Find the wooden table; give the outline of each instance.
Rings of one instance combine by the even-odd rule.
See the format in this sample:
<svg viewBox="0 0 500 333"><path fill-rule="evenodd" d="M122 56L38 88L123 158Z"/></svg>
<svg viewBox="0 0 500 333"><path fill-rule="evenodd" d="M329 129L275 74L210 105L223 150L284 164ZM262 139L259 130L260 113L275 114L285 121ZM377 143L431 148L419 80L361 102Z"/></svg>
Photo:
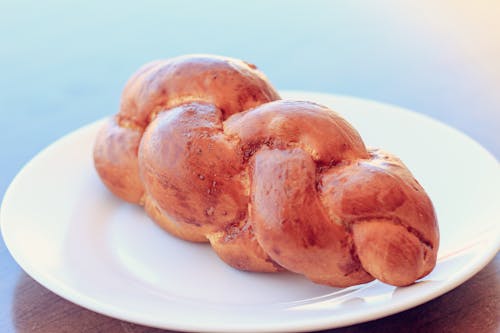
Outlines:
<svg viewBox="0 0 500 333"><path fill-rule="evenodd" d="M116 1L81 3L21 1L1 2L0 8L0 194L4 193L9 183L22 166L41 149L68 132L116 111L122 87L129 75L142 64L153 59L198 52L221 54L246 59L257 64L279 89L294 89L345 94L397 104L431 116L463 131L499 157L500 109L500 3L492 1L352 1L343 3L323 1L295 3L280 1L256 3L232 1L204 2L139 2L128 4ZM82 308L57 296L27 276L14 261L0 239L0 332L159 332L159 330L119 321ZM468 281L443 296L415 308L375 321L338 329L331 332L500 332L500 257L498 253L493 261Z"/></svg>

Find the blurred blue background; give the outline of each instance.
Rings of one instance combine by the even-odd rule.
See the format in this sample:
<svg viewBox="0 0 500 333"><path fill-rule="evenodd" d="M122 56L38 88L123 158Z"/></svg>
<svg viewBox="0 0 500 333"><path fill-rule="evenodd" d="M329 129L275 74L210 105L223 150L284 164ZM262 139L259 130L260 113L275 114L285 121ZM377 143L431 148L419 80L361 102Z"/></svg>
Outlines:
<svg viewBox="0 0 500 333"><path fill-rule="evenodd" d="M396 104L432 116L468 134L499 158L500 146L500 1L370 1L156 1L0 1L0 162L0 197L21 167L40 150L63 135L83 125L116 112L122 88L127 79L140 65L151 60L189 53L211 53L241 58L258 65L278 89L292 89L344 94Z"/></svg>

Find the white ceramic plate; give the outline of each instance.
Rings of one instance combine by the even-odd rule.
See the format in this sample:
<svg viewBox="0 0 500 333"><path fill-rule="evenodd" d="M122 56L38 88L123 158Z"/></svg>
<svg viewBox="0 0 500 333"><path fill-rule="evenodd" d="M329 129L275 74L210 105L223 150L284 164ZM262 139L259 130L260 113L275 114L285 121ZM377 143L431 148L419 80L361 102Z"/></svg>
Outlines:
<svg viewBox="0 0 500 333"><path fill-rule="evenodd" d="M498 162L483 148L463 134L429 118L397 107L354 98L311 93L285 92L283 96L314 101L327 105L340 112L358 129L368 145L382 147L399 155L423 185L434 202L440 223L441 241L438 265L430 275L410 287L397 288L377 282L341 289L316 285L301 277L290 273L276 274L245 273L233 269L221 262L208 246L181 241L164 232L148 219L141 208L122 202L107 192L94 171L91 153L95 135L103 121L92 124L67 135L44 150L25 166L12 183L4 198L1 211L1 229L7 246L15 259L29 275L54 292L75 303L101 313L129 321L169 329L203 331L302 331L338 327L375 319L410 308L443 294L465 281L487 264L499 250L500 178Z"/></svg>

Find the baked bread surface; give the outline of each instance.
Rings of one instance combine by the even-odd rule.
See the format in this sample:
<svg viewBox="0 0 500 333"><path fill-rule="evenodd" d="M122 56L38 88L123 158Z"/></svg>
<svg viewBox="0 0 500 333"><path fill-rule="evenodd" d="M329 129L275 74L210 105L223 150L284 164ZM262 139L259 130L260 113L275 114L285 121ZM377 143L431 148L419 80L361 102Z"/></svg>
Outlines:
<svg viewBox="0 0 500 333"><path fill-rule="evenodd" d="M337 113L326 107L311 102L282 100L264 75L254 65L232 58L204 55L191 55L147 64L131 77L124 89L120 111L106 123L97 136L94 152L95 167L104 184L117 196L129 202L143 205L148 215L169 233L188 241L209 242L222 260L237 269L261 272L291 271L302 274L317 283L340 287L368 282L375 278L396 286L407 285L428 274L435 266L439 240L438 224L432 203L422 187L398 158L380 149L367 149L358 132Z"/></svg>

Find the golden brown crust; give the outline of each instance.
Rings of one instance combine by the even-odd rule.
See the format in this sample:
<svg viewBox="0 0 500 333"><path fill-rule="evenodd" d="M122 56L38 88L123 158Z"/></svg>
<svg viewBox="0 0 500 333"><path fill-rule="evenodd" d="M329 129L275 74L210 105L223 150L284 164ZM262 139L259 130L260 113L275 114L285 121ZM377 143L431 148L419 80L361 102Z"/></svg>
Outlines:
<svg viewBox="0 0 500 333"><path fill-rule="evenodd" d="M181 224L197 225L201 233L206 234L224 229L227 224L237 222L246 218L248 198L238 176L243 168L232 144L223 137L220 111L211 104L189 103L160 114L148 127L144 134L140 148L139 155L141 177L147 193L153 197L161 208Z"/></svg>
<svg viewBox="0 0 500 333"><path fill-rule="evenodd" d="M169 233L185 240L210 243L221 259L235 268L252 271L274 272L286 269L306 276L315 282L340 287L367 282L375 278L393 285L407 285L429 273L435 265L439 240L439 233L432 203L423 189L399 159L380 150L367 150L357 131L339 115L326 107L309 102L281 100L263 74L252 65L235 59L197 55L154 62L143 67L130 79L124 90L120 112L102 129L96 141L94 156L97 171L111 191L127 201L144 204L147 214Z"/></svg>
<svg viewBox="0 0 500 333"><path fill-rule="evenodd" d="M286 270L270 258L270 257L262 248L257 241L253 230L252 223L245 221L239 224L230 224L224 230L208 235L211 245L220 258L227 263L236 268L242 270L260 272L275 272Z"/></svg>
<svg viewBox="0 0 500 333"><path fill-rule="evenodd" d="M162 228L171 234L177 237L187 241L196 242L208 242L207 238L197 225L179 225L179 222L169 216L165 211L161 209L155 201L150 195L146 195L144 199L144 208L149 217L153 220Z"/></svg>
<svg viewBox="0 0 500 333"><path fill-rule="evenodd" d="M405 227L398 224L394 224L391 220L377 219L372 219L351 225L357 254L364 268L373 276L386 283L397 286L404 286L413 283L414 281L427 274L425 265L426 247L415 235L407 231Z"/></svg>
<svg viewBox="0 0 500 333"><path fill-rule="evenodd" d="M201 55L191 55L155 62L143 66L129 81L124 90L119 116L121 118L129 119L141 126L146 127L155 114L167 109L191 102L204 102L214 105L221 110L225 119L231 115L279 98L277 92L271 87L263 73L257 70L256 67L240 60L224 57Z"/></svg>
<svg viewBox="0 0 500 333"><path fill-rule="evenodd" d="M374 279L363 270L359 262L352 255L349 235L343 226L332 222L326 213L318 197L315 184L316 178L316 167L309 154L300 149L284 150L269 150L265 149L258 152L255 157L255 166L252 175L252 211L257 239L265 251L278 263L289 270L303 274L315 282L341 287L367 282Z"/></svg>
<svg viewBox="0 0 500 333"><path fill-rule="evenodd" d="M135 203L139 203L144 192L142 183L139 177L139 170L137 156L138 147L143 133L142 129L126 127L122 127L117 123L115 118L111 118L99 132L95 142L93 155L95 167L100 177L108 188L117 196L128 202Z"/></svg>
<svg viewBox="0 0 500 333"><path fill-rule="evenodd" d="M127 201L139 203L141 193L138 169L137 150L142 132L160 112L191 102L214 104L220 111L223 119L231 115L279 98L278 94L263 75L254 65L232 58L207 55L192 55L151 62L141 67L129 80L124 88L119 112L105 127L97 138L94 151L95 166L103 182L114 194ZM118 144L124 144L122 148Z"/></svg>
<svg viewBox="0 0 500 333"><path fill-rule="evenodd" d="M346 121L336 113L324 106L305 101L280 100L265 104L252 110L234 115L224 123L225 131L229 136L237 137L240 141L240 148L247 158L262 146L284 149L298 147L308 152L314 160L324 165L331 165L343 160L349 160L368 157L364 144L356 130Z"/></svg>
<svg viewBox="0 0 500 333"><path fill-rule="evenodd" d="M435 265L439 241L439 232L433 205L422 187L413 177L407 168L399 159L384 151L373 149L370 153L370 158L333 168L324 173L321 182L321 198L330 216L334 216L352 231L357 252L364 267L375 277L385 282L395 285L407 285L429 273ZM406 273L406 280L397 272L403 269ZM374 255L374 247L379 247L380 254ZM389 255L399 256L398 260L392 259ZM408 267L412 266L415 270L413 275ZM399 254L393 249L400 247ZM379 227L374 228L372 222ZM407 261L403 258L406 253ZM420 255L417 261L416 254Z"/></svg>

